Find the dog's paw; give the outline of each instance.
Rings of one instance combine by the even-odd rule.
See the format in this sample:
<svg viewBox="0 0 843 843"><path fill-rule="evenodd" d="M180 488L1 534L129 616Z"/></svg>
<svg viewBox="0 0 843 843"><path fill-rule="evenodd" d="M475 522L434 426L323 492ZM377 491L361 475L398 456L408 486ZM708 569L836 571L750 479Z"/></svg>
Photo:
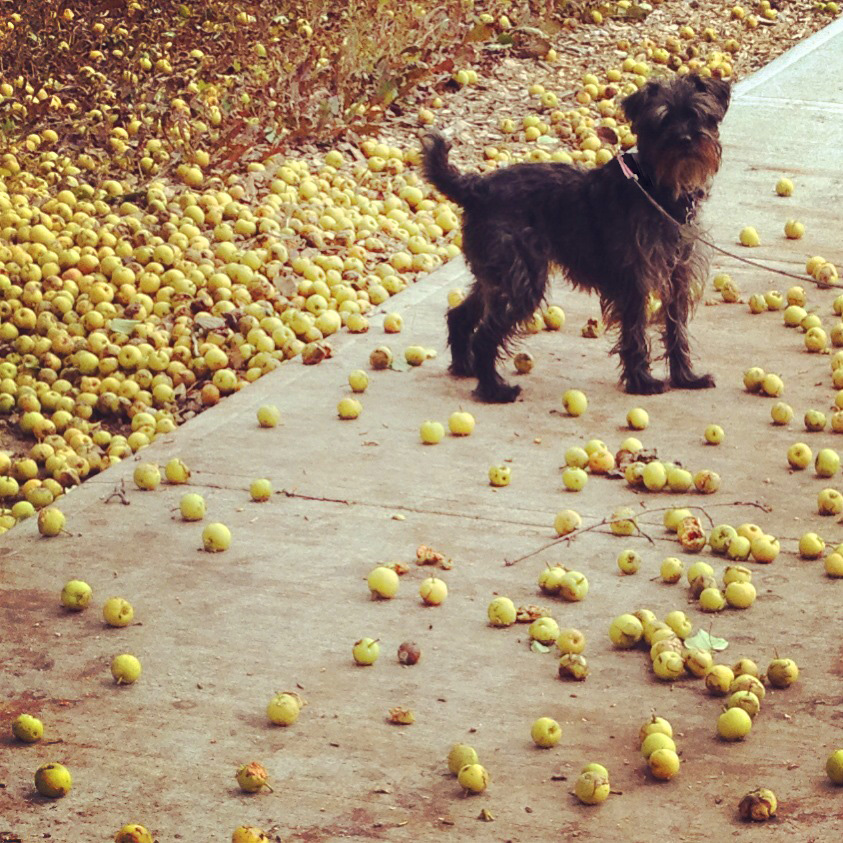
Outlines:
<svg viewBox="0 0 843 843"><path fill-rule="evenodd" d="M625 392L632 394L659 394L664 392L668 385L663 381L649 375L649 374L628 377L625 382Z"/></svg>
<svg viewBox="0 0 843 843"><path fill-rule="evenodd" d="M502 383L491 386L486 386L480 385L473 391L472 395L478 400L485 403L510 403L516 400L521 392L521 386Z"/></svg>
<svg viewBox="0 0 843 843"><path fill-rule="evenodd" d="M681 378L671 378L671 384L674 388L685 389L706 389L715 387L716 384L713 375L707 374L698 376L692 373Z"/></svg>
<svg viewBox="0 0 843 843"><path fill-rule="evenodd" d="M466 361L460 361L452 360L448 370L451 375L457 377L469 377L475 374L470 363Z"/></svg>

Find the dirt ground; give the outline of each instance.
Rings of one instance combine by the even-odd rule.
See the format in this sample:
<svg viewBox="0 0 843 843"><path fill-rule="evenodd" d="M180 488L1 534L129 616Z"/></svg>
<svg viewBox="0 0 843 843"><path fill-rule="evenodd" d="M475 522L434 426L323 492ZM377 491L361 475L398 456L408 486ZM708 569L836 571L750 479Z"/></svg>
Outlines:
<svg viewBox="0 0 843 843"><path fill-rule="evenodd" d="M841 583L824 577L822 562L797 558L798 537L814 529L831 545L843 541L841 524L816 516L816 494L840 481L788 470L784 452L795 440L835 449L837 435L805 432L800 419L809 407L829 411L834 399L828 356L807 354L800 331L784 329L780 312L751 315L745 303L701 305L692 329L701 367L717 376L717 390L639 398L618 391L609 338L582 339L578 329L598 311L596 301L559 286L552 295L569 317L562 334L542 333L524 341L537 362L519 402L507 407L474 404L470 383L449 378L443 328L447 291L469 280L456 262L390 302L405 317L404 333L388 338L378 329L339 342L337 357L312 370L286 366L142 452L143 461L181 457L193 470L191 486L208 500L208 521L224 521L233 531L232 549L216 556L199 552L201 525L182 523L173 514L184 487L134 491L129 461L98 476L63 500L70 534L46 541L27 523L0 545L1 721L26 711L44 719L45 741L27 746L0 737L0 840L107 841L124 822L143 822L159 841L227 841L235 825L257 824L282 841L587 839L591 841L837 840L843 827L839 795L824 777L825 756L840 746L843 650L837 639ZM756 225L764 243L750 255L798 273L811 253L840 262L838 203L841 192L841 77L833 71L843 32L837 25L740 88L724 128L725 165L705 214L716 242L732 249L741 226ZM613 616L640 608L685 610L696 626L729 640L721 662L752 658L764 669L777 652L800 664L800 680L788 690L769 689L748 740L728 745L715 736L722 700L708 696L699 680L658 681L650 670L646 650L613 650L606 631ZM782 553L771 566L751 565L759 599L750 610L703 614L683 587L655 580L662 558L683 553L660 525L665 506L693 505L714 523L755 523L781 539ZM641 493L614 479L593 476L580 494L563 492L559 471L565 448L597 436L614 448L626 437L625 414L634 405L648 409L651 425L638 436L664 458L720 472L723 487L712 496ZM486 623L486 605L495 594L550 607L559 624L583 630L591 672L584 684L559 681L554 654L531 652L525 625L493 630ZM369 351L383 342L399 354L412 343L440 352L418 369L372 373L359 420L341 423L334 414L350 369L367 367ZM506 564L552 542L554 513L570 506L593 526L621 504L636 507L645 536L621 539L596 529L510 565ZM638 750L637 730L654 710L673 722L683 769L670 783L653 781ZM752 364L781 373L795 420L783 429L770 425L771 400L744 392L741 373ZM412 564L417 545L428 544L454 559L444 605L425 608L417 598L418 582L430 572ZM474 744L492 779L485 794L465 798L444 761L455 742ZM568 604L539 594L535 579L549 562L586 573L591 588L584 602ZM427 418L442 420L461 406L476 415L475 434L427 448L418 442L418 425ZM570 793L577 772L589 760L608 766L614 793L602 806L582 807ZM742 794L761 785L775 790L781 803L777 820L749 827L736 816ZM374 565L402 560L410 565L394 601L370 601L364 578ZM52 801L34 794L32 775L47 760L69 767L75 784L67 798ZM263 715L272 692L296 688L309 702L293 727L272 727ZM714 262L739 282L743 296L793 282L721 259ZM237 791L235 767L254 759L267 766L275 792L251 796ZM61 586L75 576L92 584L95 604L83 614L67 614L57 605ZM113 594L133 603L136 623L123 630L104 627L99 608ZM530 741L530 724L540 715L558 719L565 733L557 748L539 751ZM139 656L144 673L134 686L117 687L108 666L119 651ZM372 668L355 667L350 648L363 635L381 639L381 658ZM831 328L836 290L818 290L806 280L809 306ZM575 419L561 412L560 394L572 386L588 392L589 412ZM247 488L255 477L269 477L279 492L266 504L250 503ZM628 546L640 551L645 563L636 576L621 576L614 560ZM259 430L254 411L265 402L281 407L283 425ZM487 468L504 460L512 466L512 484L499 490L488 486ZM396 648L405 639L419 643L423 658L412 668L397 663ZM385 721L391 706L413 708L416 724L396 727ZM786 241L780 231L789 216L807 224L804 241ZM712 421L726 429L722 446L705 446L702 431ZM776 198L772 185L788 173L798 186L791 199ZM127 506L109 495L125 483ZM705 551L719 576L727 563ZM815 79L828 80L819 98Z"/></svg>

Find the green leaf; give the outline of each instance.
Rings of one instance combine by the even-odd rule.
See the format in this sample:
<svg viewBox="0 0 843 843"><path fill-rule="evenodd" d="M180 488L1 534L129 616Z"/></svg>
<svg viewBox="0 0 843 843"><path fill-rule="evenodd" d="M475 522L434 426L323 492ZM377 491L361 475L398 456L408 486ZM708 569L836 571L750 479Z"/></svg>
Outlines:
<svg viewBox="0 0 843 843"><path fill-rule="evenodd" d="M729 645L726 639L713 636L708 632L704 630L698 630L694 635L685 639L685 648L715 651L725 650Z"/></svg>
<svg viewBox="0 0 843 843"><path fill-rule="evenodd" d="M109 329L115 332L130 335L134 330L136 326L140 324L140 320L122 319L115 318L110 320Z"/></svg>
<svg viewBox="0 0 843 843"><path fill-rule="evenodd" d="M543 644L535 640L531 642L530 648L534 652L541 653L545 653L550 652L550 648Z"/></svg>

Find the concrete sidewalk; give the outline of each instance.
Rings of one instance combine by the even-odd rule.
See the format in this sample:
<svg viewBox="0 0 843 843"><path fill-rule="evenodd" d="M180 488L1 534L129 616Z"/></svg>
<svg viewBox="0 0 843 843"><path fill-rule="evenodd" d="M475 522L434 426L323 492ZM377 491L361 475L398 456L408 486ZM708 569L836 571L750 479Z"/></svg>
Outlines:
<svg viewBox="0 0 843 843"><path fill-rule="evenodd" d="M312 369L290 363L141 452L143 462L182 457L208 504L207 521L224 521L234 534L230 551L215 555L199 552L201 527L173 517L184 486L134 491L131 460L96 477L61 501L72 536L40 540L32 523L17 528L0 543L0 651L3 723L25 710L44 719L45 742L27 747L0 737L0 829L26 841L105 842L126 822L146 824L159 841L226 841L240 823L272 828L282 841L385 840L684 840L839 839L843 817L822 770L828 753L843 744L839 730L843 650L837 638L841 585L822 576L822 563L798 560L795 542L809 528L837 544L843 529L816 516L816 493L831 482L786 470L788 445L806 437L814 450L838 444L832 433L806 434L799 420L806 409L834 403L827 356L805 354L800 333L783 329L780 314L750 315L745 304L700 307L693 328L701 369L715 372L718 390L637 398L619 392L608 339L581 340L578 328L598 310L596 301L560 286L553 297L569 316L563 334L542 333L524 342L537 360L520 402L507 406L477 405L469 398L473 383L448 377L444 329L447 291L469 281L456 261L388 303L405 317L403 334L346 336L336 342L336 357ZM743 225L755 225L764 244L741 253L799 273L812 253L842 264L839 208L843 175L843 21L838 21L738 86L724 129L724 166L705 214L716 242L730 249ZM770 690L748 740L726 745L714 736L720 705L693 679L666 685L653 678L646 653L613 651L606 632L613 616L644 606L662 614L684 608L694 623L730 640L723 663L753 657L763 670L776 651L800 663L801 681L787 691ZM755 522L782 539L783 553L771 567L753 566L759 599L749 611L706 615L686 602L686 589L655 582L661 559L680 550L660 526L665 506L702 505L715 523ZM634 405L648 409L652 423L639 437L664 458L720 472L723 488L714 497L639 494L619 481L593 476L581 494L563 493L559 472L565 448L597 436L615 450L626 435L624 415ZM486 626L486 605L495 594L551 607L558 622L585 631L591 674L583 685L559 682L554 655L531 653L523 625L500 631ZM440 355L416 370L372 372L359 420L340 422L335 410L352 368L367 368L369 351L387 343L399 357L410 343L436 348ZM504 564L552 542L554 513L570 506L595 525L621 504L639 507L647 538L619 539L596 530L510 566ZM672 782L659 785L647 776L635 736L653 709L673 722L684 767ZM769 427L770 400L744 393L740 376L751 364L782 373L796 417L789 429ZM417 583L432 572L411 562L420 543L453 557L447 602L435 609L419 604ZM486 794L464 799L444 760L455 742L474 744L492 779ZM548 562L582 570L591 582L587 600L569 605L537 593L536 577ZM569 794L580 767L591 760L608 766L616 794L599 808L585 809ZM744 827L736 817L740 796L761 785L779 794L781 817L770 827ZM425 448L417 436L422 420L446 418L460 406L476 415L476 433ZM33 771L46 760L63 762L75 776L71 795L55 802L33 795ZM394 601L371 602L364 579L373 565L400 560L411 566ZM290 728L270 727L263 712L274 691L297 689L310 703ZM718 258L714 264L736 277L745 293L791 286L788 280ZM85 614L66 615L57 604L61 586L75 576L92 584L95 602ZM255 760L268 767L274 793L241 795L233 779L237 765ZM555 717L565 729L561 745L546 752L532 747L529 725L539 716ZM137 623L123 630L103 626L100 605L113 594L132 601ZM114 686L108 663L120 651L139 656L144 674L133 687ZM381 639L381 658L371 669L352 664L351 645L363 635ZM587 391L590 410L578 420L561 414L560 394L571 386ZM614 559L627 545L640 551L645 563L635 577L620 576ZM834 291L818 291L806 280L810 306L831 326ZM264 505L249 502L249 482L267 476L281 493ZM265 402L282 408L283 426L259 430L254 413ZM416 640L424 654L417 666L399 666L395 649L404 640ZM512 465L511 486L490 488L487 469L504 460ZM390 707L412 707L417 723L403 728L385 722ZM727 430L723 446L705 447L702 429L715 420ZM787 241L781 229L790 216L807 224L804 241ZM795 196L781 200L772 189L781 174L795 178ZM125 482L128 506L105 498ZM483 807L495 817L491 824L477 820ZM720 575L725 562L705 554Z"/></svg>

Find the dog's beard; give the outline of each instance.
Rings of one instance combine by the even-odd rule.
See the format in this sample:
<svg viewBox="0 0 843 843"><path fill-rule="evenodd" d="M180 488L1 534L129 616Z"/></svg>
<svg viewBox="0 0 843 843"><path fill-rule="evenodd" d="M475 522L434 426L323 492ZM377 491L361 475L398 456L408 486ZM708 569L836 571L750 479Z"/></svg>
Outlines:
<svg viewBox="0 0 843 843"><path fill-rule="evenodd" d="M685 151L670 147L664 149L656 162L655 173L657 182L672 189L675 195L707 187L719 168L721 147L715 138L703 137L696 142L693 149Z"/></svg>

